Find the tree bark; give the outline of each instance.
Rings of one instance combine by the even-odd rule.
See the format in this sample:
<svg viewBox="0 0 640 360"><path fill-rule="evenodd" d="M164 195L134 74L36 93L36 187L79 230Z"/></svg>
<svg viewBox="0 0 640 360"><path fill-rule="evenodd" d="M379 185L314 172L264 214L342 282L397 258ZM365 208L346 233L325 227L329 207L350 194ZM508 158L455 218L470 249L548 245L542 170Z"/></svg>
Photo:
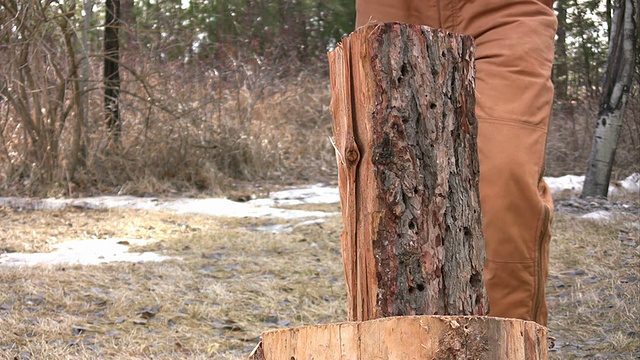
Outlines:
<svg viewBox="0 0 640 360"><path fill-rule="evenodd" d="M119 108L120 79L119 74L119 37L118 37L120 10L120 0L106 0L106 5L105 9L106 13L105 19L104 42L104 84L105 88L104 99L104 103L106 114L106 124L116 143L122 130Z"/></svg>
<svg viewBox="0 0 640 360"><path fill-rule="evenodd" d="M555 6L558 23L556 42L556 62L553 69L554 86L556 93L556 99L563 100L567 100L568 96L568 60L566 43L567 23L567 0L557 0Z"/></svg>
<svg viewBox="0 0 640 360"><path fill-rule="evenodd" d="M85 129L83 141L84 145L82 151L83 152L82 157L86 160L88 155L87 153L89 145L89 134L91 131L89 118L90 114L90 98L89 94L90 88L90 76L91 62L89 56L91 52L89 40L89 30L93 17L93 0L83 0L84 8L84 14L82 32L82 56L83 58L81 63L82 75L82 98L84 113L84 129Z"/></svg>
<svg viewBox="0 0 640 360"><path fill-rule="evenodd" d="M485 253L478 192L477 121L475 116L473 38L415 25L387 23L364 27L351 34L329 56L331 75L333 116L344 229L342 236L343 259L349 300L349 321L362 321L381 317L403 315L485 315L489 308L482 275Z"/></svg>
<svg viewBox="0 0 640 360"><path fill-rule="evenodd" d="M262 343L255 348L249 358L253 360L292 360L299 359L340 360L344 359L357 360L384 359L429 359L449 360L466 359L501 360L524 359L548 359L548 342L546 328L532 321L488 317L404 316L386 318L367 321L309 326L265 332L262 336Z"/></svg>
<svg viewBox="0 0 640 360"><path fill-rule="evenodd" d="M603 84L599 111L592 148L583 188L582 197L602 197L607 198L612 168L623 118L624 111L632 83L636 58L637 31L639 22L638 5L635 0L616 0L614 4L607 68Z"/></svg>
<svg viewBox="0 0 640 360"><path fill-rule="evenodd" d="M72 185L78 165L81 159L83 150L82 135L83 137L86 121L85 104L83 100L83 84L78 76L80 64L76 55L76 50L78 42L76 32L68 30L69 24L73 23L72 17L75 15L75 8L70 8L65 14L64 18L58 21L58 25L63 36L65 45L67 52L67 59L69 70L69 81L72 86L72 97L75 110L75 122L73 126L73 134L71 140L71 145L68 152L64 171L68 188L68 194L71 195L72 191Z"/></svg>

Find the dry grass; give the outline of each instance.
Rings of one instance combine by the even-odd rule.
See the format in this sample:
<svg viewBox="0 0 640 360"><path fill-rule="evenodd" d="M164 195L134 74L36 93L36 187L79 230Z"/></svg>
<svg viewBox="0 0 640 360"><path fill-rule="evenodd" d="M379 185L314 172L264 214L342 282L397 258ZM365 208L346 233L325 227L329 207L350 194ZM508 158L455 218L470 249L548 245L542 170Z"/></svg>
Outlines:
<svg viewBox="0 0 640 360"><path fill-rule="evenodd" d="M20 212L4 209L4 214L11 217L12 233L1 240L3 248L10 241L16 249L19 243L29 243L35 233L39 245L31 248L45 248L47 235L54 232L60 241L82 237L82 231L72 231L64 238L51 224L73 223L73 229L87 223L87 230L100 236L157 237L159 241L144 248L181 258L160 263L128 264L112 264L97 266L64 266L0 269L0 351L8 358L22 355L28 358L62 359L67 358L209 358L232 359L245 357L256 343L261 332L273 328L345 320L345 295L339 251L339 218L324 223L298 227L291 232L275 235L249 230L270 220L230 220L159 213L109 211L33 212Z"/></svg>
<svg viewBox="0 0 640 360"><path fill-rule="evenodd" d="M552 358L563 359L581 358L634 359L640 352L640 224L638 214L619 215L614 220L606 222L581 219L575 215L563 214L555 219L550 278L547 288L551 315L549 325L551 335L557 338L557 351L552 353Z"/></svg>
<svg viewBox="0 0 640 360"><path fill-rule="evenodd" d="M0 120L0 188L4 194L38 196L72 196L111 193L143 195L192 192L227 193L238 181L303 182L334 178L336 174L334 152L329 140L331 127L329 78L322 66L310 66L289 77L279 73L280 69L249 62L221 72L200 63L185 68L183 63L160 63L151 59L129 54L122 61L137 70L139 77L123 70L120 109L123 126L118 144L114 143L99 119L103 117L101 92L91 92L90 110L92 122L87 125L83 139L86 146L82 161L71 179L65 171L70 158L68 146L72 141L72 126L61 127L57 148L50 149L51 163L47 166L35 166L43 161L29 151L32 145L15 111L8 102L0 102L0 113L5 114ZM58 103L58 98L48 101L52 106Z"/></svg>
<svg viewBox="0 0 640 360"><path fill-rule="evenodd" d="M345 293L339 249L340 218L336 216L324 223L297 227L290 233L266 234L252 229L275 221L268 219L224 219L199 216L137 211L104 211L84 210L20 212L4 208L0 217L5 232L0 239L0 248L33 251L46 250L52 236L58 242L93 236L100 238L108 236L154 238L158 241L143 248L177 257L169 262L136 264L122 263L94 266L64 266L19 268L0 268L0 350L3 358L46 359L145 359L240 359L246 357L262 332L273 328L343 321L346 316ZM560 359L583 358L632 358L640 351L639 300L640 296L639 279L638 217L626 214L606 223L598 223L568 214L560 214L556 219L552 253L552 265L548 291L551 310L550 333L557 338L557 348L550 357ZM318 205L318 210L338 211L335 205Z"/></svg>

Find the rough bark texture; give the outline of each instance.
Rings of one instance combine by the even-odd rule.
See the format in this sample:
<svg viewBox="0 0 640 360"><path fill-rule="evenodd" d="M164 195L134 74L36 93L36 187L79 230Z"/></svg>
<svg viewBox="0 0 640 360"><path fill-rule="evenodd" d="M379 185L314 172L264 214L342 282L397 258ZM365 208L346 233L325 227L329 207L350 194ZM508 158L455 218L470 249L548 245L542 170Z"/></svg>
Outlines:
<svg viewBox="0 0 640 360"><path fill-rule="evenodd" d="M482 276L485 253L478 192L477 123L474 112L474 45L471 38L421 26L394 23L362 27L345 39L330 55L334 134L339 170L339 179L344 225L342 244L349 303L349 321L360 321L395 315L485 315L489 307Z"/></svg>
<svg viewBox="0 0 640 360"><path fill-rule="evenodd" d="M372 320L364 322L320 325L270 331L263 334L261 343L249 358L255 360L340 359L361 360L380 359L438 359L443 360L466 359L508 360L515 359L547 359L548 353L546 328L534 322L515 319L505 319L488 317L405 316Z"/></svg>
<svg viewBox="0 0 640 360"><path fill-rule="evenodd" d="M568 26L567 23L567 10L568 0L559 0L555 2L555 8L557 16L558 24L555 43L556 59L553 69L553 79L556 99L565 100L568 98L568 86L569 82L568 69L567 43L566 38Z"/></svg>
<svg viewBox="0 0 640 360"><path fill-rule="evenodd" d="M582 197L600 197L607 198L610 179L625 108L633 78L637 48L638 24L640 20L637 0L617 0L614 4L614 11L609 48L607 68L604 79L597 124L583 188Z"/></svg>
<svg viewBox="0 0 640 360"><path fill-rule="evenodd" d="M120 24L119 20L120 16L120 0L106 0L105 5L104 55L104 84L105 88L104 99L104 105L106 113L106 124L116 142L122 130L119 108L120 78L119 73L119 37L118 32Z"/></svg>

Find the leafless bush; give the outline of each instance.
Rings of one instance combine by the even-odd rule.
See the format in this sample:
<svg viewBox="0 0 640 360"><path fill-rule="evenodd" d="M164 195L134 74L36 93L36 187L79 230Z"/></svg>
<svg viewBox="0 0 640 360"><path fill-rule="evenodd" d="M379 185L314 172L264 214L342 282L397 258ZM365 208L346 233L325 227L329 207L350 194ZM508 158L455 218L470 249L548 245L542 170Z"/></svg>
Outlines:
<svg viewBox="0 0 640 360"><path fill-rule="evenodd" d="M591 149L598 112L598 99L586 99L581 101L557 102L554 106L548 138L546 171L547 175L556 176L571 174L583 174L586 169ZM640 170L640 97L637 85L628 101L613 168L612 179L620 179Z"/></svg>
<svg viewBox="0 0 640 360"><path fill-rule="evenodd" d="M259 57L256 52L244 51L230 42L219 45L213 57L189 48L189 56L177 57L164 56L171 46L148 48L135 42L127 42L120 55L121 88L119 101L123 131L115 143L104 125L103 100L102 55L80 45L77 38L84 28L77 9L55 2L0 0L0 125L0 187L3 193L39 195L75 195L98 192L113 192L142 194L176 191L224 189L239 181L316 181L335 178L335 158L329 139L331 129L329 80L324 60L318 58L319 65L302 64L299 55L285 51L270 59ZM547 170L549 176L584 172L596 121L597 100L585 100L556 104L549 136ZM629 102L613 177L619 178L633 171L640 171L640 99L637 88ZM90 71L79 71L85 63ZM83 90L84 79L89 87Z"/></svg>
<svg viewBox="0 0 640 360"><path fill-rule="evenodd" d="M333 172L333 153L328 138L330 134L329 93L328 80L312 72L302 73L297 77L281 78L274 70L254 64L238 64L235 68L219 71L195 64L187 66L181 63L152 65L150 61L125 57L124 62L142 64L135 76L130 72L124 72L122 106L123 129L119 146L116 150L107 145L108 133L103 127L96 127L91 134L91 144L84 181L77 182L105 189L116 188L123 193L154 193L172 189L183 191L194 188L215 190L227 187L235 180L291 181L317 179Z"/></svg>
<svg viewBox="0 0 640 360"><path fill-rule="evenodd" d="M81 58L74 26L74 7L56 3L46 7L37 1L16 2L1 0L0 4L4 11L0 12L0 61L3 65L0 71L0 93L2 116L0 124L2 147L0 154L0 173L5 185L17 182L30 192L43 183L53 183L62 179L72 177L80 147L80 141L84 122L78 71Z"/></svg>
<svg viewBox="0 0 640 360"><path fill-rule="evenodd" d="M314 68L291 72L291 63L287 64L287 76L279 64L267 64L265 59L230 56L224 67L197 61L163 61L154 54L135 49L123 52L121 59L121 106L122 132L117 143L113 142L103 122L101 67L101 54L89 55L93 66L88 88L89 106L88 119L84 118L81 83L78 73L83 56L75 34L81 26L73 21L73 9L50 7L42 11L35 0L8 12L2 12L0 25L3 67L0 76L0 186L8 193L40 195L75 194L95 192L154 193L172 190L221 189L238 180L307 180L333 173L333 154L330 144L329 88L325 73ZM13 3L7 1L0 4L10 10Z"/></svg>

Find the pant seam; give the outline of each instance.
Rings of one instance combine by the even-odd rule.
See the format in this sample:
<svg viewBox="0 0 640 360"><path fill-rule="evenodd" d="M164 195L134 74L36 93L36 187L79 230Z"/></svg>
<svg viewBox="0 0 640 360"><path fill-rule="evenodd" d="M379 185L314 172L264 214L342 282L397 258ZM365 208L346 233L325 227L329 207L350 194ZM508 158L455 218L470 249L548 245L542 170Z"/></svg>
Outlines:
<svg viewBox="0 0 640 360"><path fill-rule="evenodd" d="M534 263L535 260L496 260L488 258L486 258L486 261L494 262L494 263L513 264L529 264Z"/></svg>
<svg viewBox="0 0 640 360"><path fill-rule="evenodd" d="M534 272L533 276L534 280L533 282L534 288L533 305L531 311L531 317L534 321L538 321L538 313L540 305L544 302L545 289L544 288L542 282L544 276L542 266L542 256L543 246L549 231L550 221L550 209L543 203L538 227L536 232L537 236L534 252Z"/></svg>
<svg viewBox="0 0 640 360"><path fill-rule="evenodd" d="M485 121L489 122L500 123L508 126L528 128L542 131L546 134L548 131L548 125L534 125L526 123L521 120L513 119L506 119L490 117L482 116L477 116L479 121Z"/></svg>

